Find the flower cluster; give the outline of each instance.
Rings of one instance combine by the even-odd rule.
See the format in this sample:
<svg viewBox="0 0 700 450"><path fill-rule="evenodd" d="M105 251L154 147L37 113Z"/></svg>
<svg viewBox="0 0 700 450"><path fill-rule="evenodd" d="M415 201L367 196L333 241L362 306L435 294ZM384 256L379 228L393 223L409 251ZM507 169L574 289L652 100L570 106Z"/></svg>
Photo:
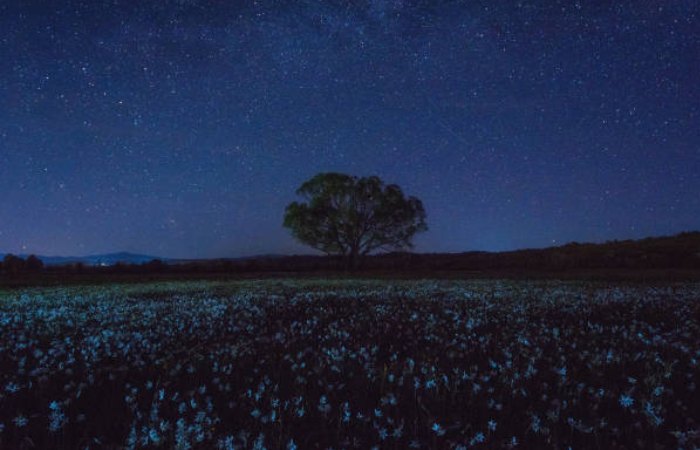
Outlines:
<svg viewBox="0 0 700 450"><path fill-rule="evenodd" d="M700 287L694 283L654 286L572 282L474 281L305 281L273 280L258 282L196 283L31 290L2 295L0 306L0 448L67 448L285 449L310 448L628 448L654 442L657 448L693 448L700 445L700 395L696 381L700 379Z"/></svg>

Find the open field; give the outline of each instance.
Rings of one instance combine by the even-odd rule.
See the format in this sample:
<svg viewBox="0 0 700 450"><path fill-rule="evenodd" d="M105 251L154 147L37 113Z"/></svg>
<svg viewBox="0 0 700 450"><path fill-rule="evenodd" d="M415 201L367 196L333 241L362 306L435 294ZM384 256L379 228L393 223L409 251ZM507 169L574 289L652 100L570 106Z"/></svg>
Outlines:
<svg viewBox="0 0 700 450"><path fill-rule="evenodd" d="M22 273L12 277L0 276L0 291L23 289L40 287L51 288L85 285L94 286L145 284L157 284L186 281L195 283L204 281L217 284L256 280L294 279L302 281L310 279L343 280L368 280L405 281L429 279L434 280L534 280L605 281L613 283L650 283L663 284L684 282L689 283L700 282L700 270L672 268L659 269L587 269L535 270L531 269L493 270L370 270L349 272L344 270L261 271L243 272L219 271L201 272L195 271L171 272L167 271L150 273L132 272L117 273L109 272L100 272L100 267L92 271L78 273L59 268L53 268L37 273Z"/></svg>
<svg viewBox="0 0 700 450"><path fill-rule="evenodd" d="M402 448L698 448L700 444L700 283L647 284L590 282L474 280L469 281L313 280L268 279L263 281L159 283L25 289L0 292L0 448L76 449L125 448L231 449Z"/></svg>

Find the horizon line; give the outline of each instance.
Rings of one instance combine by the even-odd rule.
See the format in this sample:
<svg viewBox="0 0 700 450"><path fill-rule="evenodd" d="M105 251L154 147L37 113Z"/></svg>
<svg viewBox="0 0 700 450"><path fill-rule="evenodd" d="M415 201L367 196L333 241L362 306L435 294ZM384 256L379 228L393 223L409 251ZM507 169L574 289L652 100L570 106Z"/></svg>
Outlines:
<svg viewBox="0 0 700 450"><path fill-rule="evenodd" d="M122 254L152 258L151 260L192 261L238 259L250 259L264 257L287 257L330 256L325 254L303 253L276 253L272 252L232 256L198 257L169 257L131 251L122 250L87 254L81 256L75 255L49 255L41 253L24 251L20 253L8 252L0 252L0 255L6 255L27 256L34 255L38 257L47 258L77 259L109 256ZM538 250L563 247L571 244L588 245L597 245L625 241L640 241L648 239L655 239L670 238L688 234L700 233L700 229L696 230L687 230L665 235L655 235L637 238L618 238L601 241L570 241L560 244L537 247L522 247L500 250L475 250L477 249L450 251L428 251L414 252L410 249L389 251L375 254L376 255L395 253L430 254L459 254L476 252L487 253L503 253L519 251Z"/></svg>

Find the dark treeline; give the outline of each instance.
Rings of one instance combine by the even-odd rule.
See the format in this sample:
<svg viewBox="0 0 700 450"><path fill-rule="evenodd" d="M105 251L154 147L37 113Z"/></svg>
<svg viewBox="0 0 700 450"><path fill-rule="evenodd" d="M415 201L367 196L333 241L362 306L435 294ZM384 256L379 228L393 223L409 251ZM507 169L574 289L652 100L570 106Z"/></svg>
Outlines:
<svg viewBox="0 0 700 450"><path fill-rule="evenodd" d="M30 255L25 259L8 253L0 262L0 272L11 276L29 272L29 273L42 271L44 268L44 263L36 255Z"/></svg>
<svg viewBox="0 0 700 450"><path fill-rule="evenodd" d="M639 240L614 241L601 244L584 244L572 243L558 247L494 253L486 252L473 252L444 254L393 253L368 256L362 262L361 269L363 273L380 272L424 273L437 272L464 272L487 273L491 272L556 273L580 270L614 270L667 269L700 270L700 231L668 237L650 238ZM105 275L112 274L171 274L176 275L278 273L291 272L342 272L346 267L341 257L329 256L289 256L240 259L200 260L166 263L157 259L144 264L118 264L110 266L91 266L80 263L60 266L44 266L36 256L30 256L26 260L8 254L1 263L0 271L6 278L19 277L29 273Z"/></svg>

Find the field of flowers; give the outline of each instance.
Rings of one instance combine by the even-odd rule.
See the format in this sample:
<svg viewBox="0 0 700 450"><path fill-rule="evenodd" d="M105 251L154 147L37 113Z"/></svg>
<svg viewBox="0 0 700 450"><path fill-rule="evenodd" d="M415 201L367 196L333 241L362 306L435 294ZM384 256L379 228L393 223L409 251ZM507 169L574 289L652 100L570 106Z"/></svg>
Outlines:
<svg viewBox="0 0 700 450"><path fill-rule="evenodd" d="M119 449L152 448L201 449L317 449L547 448L576 449L653 448L700 448L700 283L659 286L566 282L481 281L306 281L270 280L261 282L197 283L14 291L0 294L0 449Z"/></svg>

